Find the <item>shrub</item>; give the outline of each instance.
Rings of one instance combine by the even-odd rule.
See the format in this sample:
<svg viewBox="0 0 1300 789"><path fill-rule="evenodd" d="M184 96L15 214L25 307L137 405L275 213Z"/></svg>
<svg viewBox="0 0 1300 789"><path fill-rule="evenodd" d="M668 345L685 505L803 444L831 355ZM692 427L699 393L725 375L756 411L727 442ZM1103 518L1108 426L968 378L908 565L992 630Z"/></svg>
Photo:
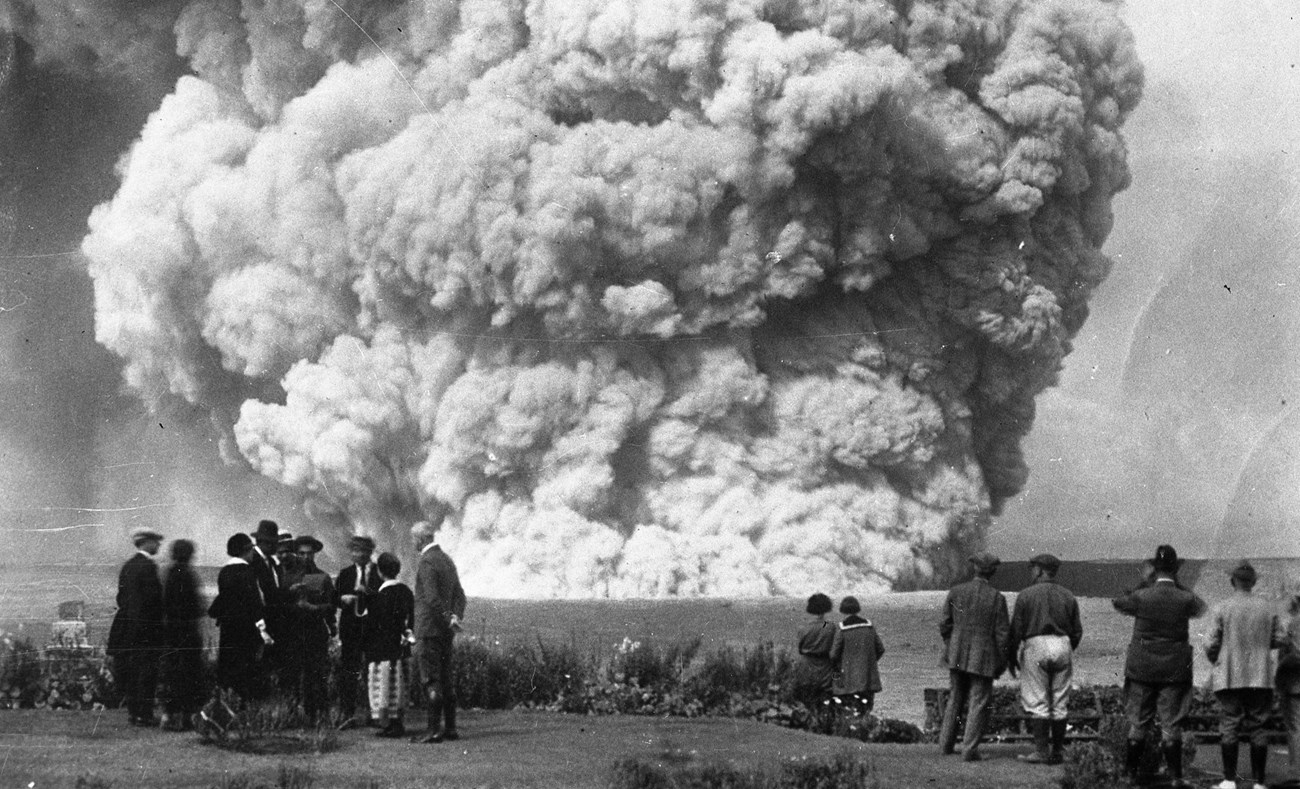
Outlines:
<svg viewBox="0 0 1300 789"><path fill-rule="evenodd" d="M848 754L840 754L828 759L801 758L788 761L775 771L763 771L726 764L709 763L673 767L633 758L620 760L613 767L610 783L611 789L877 789L880 785L873 765Z"/></svg>
<svg viewBox="0 0 1300 789"><path fill-rule="evenodd" d="M306 719L300 711L282 699L277 699L241 704L223 693L229 707L238 711L227 729L206 728L201 732L204 740L221 748L238 752L258 754L282 754L327 753L337 749L340 745L338 734L333 722L328 720L314 725Z"/></svg>
<svg viewBox="0 0 1300 789"><path fill-rule="evenodd" d="M29 708L34 707L41 696L42 671L38 651L28 639L0 632L0 709Z"/></svg>
<svg viewBox="0 0 1300 789"><path fill-rule="evenodd" d="M1099 742L1085 742L1073 745L1066 749L1064 756L1064 766L1060 786L1064 789L1119 789L1130 786L1125 776L1123 762L1117 758L1107 745Z"/></svg>

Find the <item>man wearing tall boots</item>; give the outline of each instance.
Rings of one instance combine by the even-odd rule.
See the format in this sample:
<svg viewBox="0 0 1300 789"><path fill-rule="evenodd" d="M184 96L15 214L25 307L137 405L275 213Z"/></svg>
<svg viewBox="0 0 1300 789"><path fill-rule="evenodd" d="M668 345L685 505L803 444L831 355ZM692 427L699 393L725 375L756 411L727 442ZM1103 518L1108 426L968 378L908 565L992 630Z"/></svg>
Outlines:
<svg viewBox="0 0 1300 789"><path fill-rule="evenodd" d="M1040 554L1029 560L1033 584L1017 595L1011 620L1008 661L1010 671L1020 670L1020 694L1022 706L1030 717L1035 748L1034 753L1018 756L1023 762L1061 764L1067 724L1067 709L1072 677L1072 654L1083 637L1078 603L1070 591L1055 580L1061 561L1051 554Z"/></svg>
<svg viewBox="0 0 1300 789"><path fill-rule="evenodd" d="M130 725L155 726L159 722L154 716L155 697L165 634L162 583L154 557L160 548L162 535L150 529L140 527L130 534L137 553L123 564L119 576L116 614L110 628L106 652L112 659L117 681L126 698Z"/></svg>
<svg viewBox="0 0 1300 789"><path fill-rule="evenodd" d="M958 718L965 712L966 720L962 751L964 761L977 761L981 758L978 749L988 718L994 680L1005 670L1009 636L1008 608L1004 595L992 587L990 581L1000 564L999 558L985 551L969 557L976 577L952 588L946 597L940 631L944 643L943 663L949 668L950 688L940 736L940 753L952 754L956 743Z"/></svg>
<svg viewBox="0 0 1300 789"><path fill-rule="evenodd" d="M1224 780L1218 785L1219 789L1236 789L1239 742L1244 739L1250 741L1250 760L1255 789L1264 789L1269 736L1264 726L1272 706L1275 662L1272 650L1287 645L1285 625L1271 601L1252 594L1258 575L1250 562L1243 561L1230 572L1230 581L1235 593L1215 607L1211 619L1210 639L1205 648L1206 654L1213 666L1212 682L1221 710L1221 752Z"/></svg>
<svg viewBox="0 0 1300 789"><path fill-rule="evenodd" d="M453 641L465 612L466 600L454 562L434 541L435 530L429 522L421 521L411 528L412 541L420 556L416 575L414 625L416 659L427 703L428 715L427 733L413 738L411 742L436 743L459 738L456 723L455 677L453 662Z"/></svg>
<svg viewBox="0 0 1300 789"><path fill-rule="evenodd" d="M1192 649L1189 639L1189 620L1201 616L1207 608L1203 600L1178 584L1176 576L1180 565L1175 549L1168 545L1160 545L1150 563L1151 575L1142 585L1112 599L1114 609L1135 619L1125 667L1126 712L1129 724L1126 768L1131 784L1140 785L1150 777L1142 774L1143 755L1159 717L1161 748L1173 787L1189 786L1183 779L1183 723L1189 711L1193 688Z"/></svg>
<svg viewBox="0 0 1300 789"><path fill-rule="evenodd" d="M351 563L340 571L335 582L335 604L339 609L338 630L341 647L338 684L339 707L343 719L339 728L347 729L366 724L368 715L357 716L358 699L361 695L360 686L367 672L364 653L367 607L370 596L376 592L383 581L377 567L371 559L375 546L373 538L358 535L350 538L348 545ZM369 703L362 697L361 705Z"/></svg>

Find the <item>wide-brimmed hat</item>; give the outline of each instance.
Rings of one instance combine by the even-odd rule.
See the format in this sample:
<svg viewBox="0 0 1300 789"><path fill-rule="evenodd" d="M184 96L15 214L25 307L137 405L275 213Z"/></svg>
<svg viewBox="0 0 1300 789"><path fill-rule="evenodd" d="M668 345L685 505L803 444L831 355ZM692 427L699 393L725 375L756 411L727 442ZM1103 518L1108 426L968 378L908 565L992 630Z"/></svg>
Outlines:
<svg viewBox="0 0 1300 789"><path fill-rule="evenodd" d="M277 545L293 544L295 540L294 536L288 532L279 532L277 539Z"/></svg>
<svg viewBox="0 0 1300 789"><path fill-rule="evenodd" d="M1048 553L1043 553L1032 557L1029 561L1030 565L1040 567L1051 572L1055 572L1060 569L1061 561L1055 556Z"/></svg>
<svg viewBox="0 0 1300 789"><path fill-rule="evenodd" d="M993 554L987 551L982 551L971 555L968 559L969 563L974 566L977 571L982 572L988 572L997 569L1001 562L1000 558Z"/></svg>
<svg viewBox="0 0 1300 789"><path fill-rule="evenodd" d="M264 541L277 542L279 538L279 528L275 521L263 519L259 522L256 529L251 535L254 539Z"/></svg>
<svg viewBox="0 0 1300 789"><path fill-rule="evenodd" d="M320 552L324 547L322 542L310 535L302 535L293 540L295 549L299 549L304 546L310 547L313 552Z"/></svg>
<svg viewBox="0 0 1300 789"><path fill-rule="evenodd" d="M1257 573L1254 567L1246 560L1242 560L1238 565L1231 570L1229 574L1232 579L1252 584L1257 580Z"/></svg>
<svg viewBox="0 0 1300 789"><path fill-rule="evenodd" d="M371 537L363 535L355 535L349 538L348 545L349 550L360 550L368 553L374 551L375 547L375 542Z"/></svg>
<svg viewBox="0 0 1300 789"><path fill-rule="evenodd" d="M253 546L253 539L248 535L244 533L236 533L229 538L227 542L226 549L227 555L233 557L242 556L247 550Z"/></svg>
<svg viewBox="0 0 1300 789"><path fill-rule="evenodd" d="M138 546L142 543L149 540L162 541L164 538L162 534L152 529L142 527L134 529L130 532L130 537L134 545Z"/></svg>
<svg viewBox="0 0 1300 789"><path fill-rule="evenodd" d="M1155 556L1150 562L1153 569L1159 572L1176 572L1181 567L1182 563L1173 547L1169 545L1159 545L1156 550Z"/></svg>

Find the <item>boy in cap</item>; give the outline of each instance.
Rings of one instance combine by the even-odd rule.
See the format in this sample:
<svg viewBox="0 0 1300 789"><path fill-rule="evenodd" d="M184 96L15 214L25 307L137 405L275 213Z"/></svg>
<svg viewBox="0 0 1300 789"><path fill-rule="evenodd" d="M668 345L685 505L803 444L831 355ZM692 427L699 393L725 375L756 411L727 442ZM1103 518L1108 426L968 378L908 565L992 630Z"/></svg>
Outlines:
<svg viewBox="0 0 1300 789"><path fill-rule="evenodd" d="M370 560L376 546L373 539L362 534L349 538L348 547L351 563L340 571L335 582L335 604L340 610L338 629L341 646L338 689L340 710L343 720L339 727L347 729L367 721L355 719L361 684L365 674L364 643L369 597L378 590L382 581L377 566Z"/></svg>
<svg viewBox="0 0 1300 789"><path fill-rule="evenodd" d="M1230 581L1235 593L1217 606L1213 612L1210 639L1204 651L1213 665L1212 683L1221 709L1221 752L1224 780L1216 786L1220 789L1236 789L1239 746L1241 739L1249 739L1251 766L1255 789L1264 789L1269 737L1264 725L1272 707L1275 666L1272 650L1288 643L1285 626L1271 602L1252 593L1258 574L1248 561L1243 560L1230 572Z"/></svg>
<svg viewBox="0 0 1300 789"><path fill-rule="evenodd" d="M1203 600L1177 583L1176 576L1181 563L1173 546L1160 545L1150 563L1150 582L1111 600L1114 608L1122 614L1134 617L1133 635L1128 648L1125 669L1126 712L1129 724L1126 770L1132 783L1139 784L1144 751L1154 729L1157 713L1160 721L1160 742L1173 787L1188 786L1183 779L1182 724L1188 713L1192 694L1192 648L1189 641L1189 620L1201 616L1207 608Z"/></svg>
<svg viewBox="0 0 1300 789"><path fill-rule="evenodd" d="M949 670L950 688L940 736L940 749L943 754L953 754L957 736L958 718L965 712L966 724L962 750L964 761L977 761L981 758L978 749L987 722L994 680L1005 670L1010 633L1008 606L1003 594L992 587L990 581L1000 565L1000 559L989 552L979 552L968 559L975 572L974 578L950 588L944 604L944 617L940 625L940 633L944 643L943 663Z"/></svg>
<svg viewBox="0 0 1300 789"><path fill-rule="evenodd" d="M1032 584L1017 596L1011 620L1008 650L1008 664L1013 676L1019 667L1021 673L1020 692L1022 706L1030 716L1035 748L1033 753L1017 757L1026 762L1056 764L1062 763L1067 720L1067 708L1072 676L1072 653L1082 639L1082 627L1078 604L1072 593L1055 580L1061 561L1051 554L1039 554L1030 560Z"/></svg>
<svg viewBox="0 0 1300 789"><path fill-rule="evenodd" d="M110 629L105 653L112 657L116 675L126 699L130 724L138 726L157 726L159 721L154 717L155 696L164 638L164 614L162 586L157 565L153 558L161 547L162 535L148 528L137 528L130 533L137 552L124 563L119 574L116 614Z"/></svg>

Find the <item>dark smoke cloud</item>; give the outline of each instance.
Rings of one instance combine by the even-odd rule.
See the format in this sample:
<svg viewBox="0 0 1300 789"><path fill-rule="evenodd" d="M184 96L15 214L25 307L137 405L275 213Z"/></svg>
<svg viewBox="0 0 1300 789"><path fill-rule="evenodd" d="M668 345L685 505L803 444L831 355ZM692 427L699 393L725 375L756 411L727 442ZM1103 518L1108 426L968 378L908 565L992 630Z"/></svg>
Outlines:
<svg viewBox="0 0 1300 789"><path fill-rule="evenodd" d="M1098 251L1111 227L1110 198L1128 182L1120 127L1142 89L1131 38L1108 3L478 2L415 3L185 2L174 21L177 46L192 68L150 118L122 168L120 191L92 214L83 248L92 262L98 339L124 359L127 384L153 407L179 402L208 412L236 451L264 475L305 492L315 509L357 530L391 536L417 518L443 519L441 540L462 559L471 588L533 595L798 594L812 587L869 589L932 582L983 535L988 519L1027 479L1019 442L1033 423L1034 397L1052 382L1110 262Z"/></svg>

